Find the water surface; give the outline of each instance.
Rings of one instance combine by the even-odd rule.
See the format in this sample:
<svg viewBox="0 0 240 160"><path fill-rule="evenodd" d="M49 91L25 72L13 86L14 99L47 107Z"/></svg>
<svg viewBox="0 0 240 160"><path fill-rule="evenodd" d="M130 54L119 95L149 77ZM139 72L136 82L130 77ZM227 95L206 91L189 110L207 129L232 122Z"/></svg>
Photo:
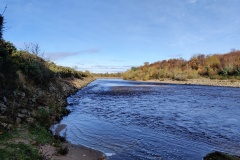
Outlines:
<svg viewBox="0 0 240 160"><path fill-rule="evenodd" d="M75 144L81 144L102 151L109 156L109 160L175 160L185 160L200 159L209 152L216 150L240 155L240 125L239 121L240 109L240 88L202 86L194 85L181 85L154 83L125 81L118 79L98 79L79 91L74 95L68 98L68 108L72 111L70 115L64 118L60 123L68 125L60 134L66 136L67 140Z"/></svg>

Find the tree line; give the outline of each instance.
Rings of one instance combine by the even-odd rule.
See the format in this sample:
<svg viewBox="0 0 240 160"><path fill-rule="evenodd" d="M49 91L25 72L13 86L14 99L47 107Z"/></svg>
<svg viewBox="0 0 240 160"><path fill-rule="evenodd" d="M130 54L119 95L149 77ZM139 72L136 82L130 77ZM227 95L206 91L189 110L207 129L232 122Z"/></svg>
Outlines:
<svg viewBox="0 0 240 160"><path fill-rule="evenodd" d="M225 54L215 54L209 55L199 54L195 55L188 61L181 58L177 58L166 60L159 61L151 64L145 62L143 66L136 67L132 67L132 68L123 73L123 78L130 80L144 80L159 79L168 78L176 80L184 80L197 78L202 77L206 77L214 79L225 79L229 78L240 79L240 50L234 50L230 52Z"/></svg>

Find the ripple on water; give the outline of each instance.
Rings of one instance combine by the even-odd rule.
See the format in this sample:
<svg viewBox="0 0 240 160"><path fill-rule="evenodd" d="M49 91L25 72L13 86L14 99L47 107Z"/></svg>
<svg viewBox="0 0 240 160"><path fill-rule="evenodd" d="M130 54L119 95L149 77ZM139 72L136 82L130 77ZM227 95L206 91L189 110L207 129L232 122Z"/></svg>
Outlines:
<svg viewBox="0 0 240 160"><path fill-rule="evenodd" d="M141 159L147 159L151 160L160 159L201 159L204 155L213 150L219 150L236 154L240 154L240 123L238 123L240 110L240 102L239 88L200 86L172 85L157 83L133 82L120 80L104 79L95 81L75 94L68 98L69 108L73 113L66 117L60 122L67 125L64 131L68 140L75 144L80 144L100 150L107 154L110 158L115 160L122 159L128 160Z"/></svg>

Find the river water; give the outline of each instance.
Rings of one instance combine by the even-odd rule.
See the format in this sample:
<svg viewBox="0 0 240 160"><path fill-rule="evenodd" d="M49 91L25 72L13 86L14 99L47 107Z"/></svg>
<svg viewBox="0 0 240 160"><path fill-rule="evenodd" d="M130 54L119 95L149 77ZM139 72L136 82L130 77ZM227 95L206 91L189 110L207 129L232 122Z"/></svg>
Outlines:
<svg viewBox="0 0 240 160"><path fill-rule="evenodd" d="M68 107L72 112L60 122L68 126L60 134L73 144L82 145L99 150L105 153L110 160L194 160L200 160L208 153L216 150L240 155L240 88L221 87L217 87L193 85L180 85L156 83L125 81L120 79L98 79L68 98Z"/></svg>

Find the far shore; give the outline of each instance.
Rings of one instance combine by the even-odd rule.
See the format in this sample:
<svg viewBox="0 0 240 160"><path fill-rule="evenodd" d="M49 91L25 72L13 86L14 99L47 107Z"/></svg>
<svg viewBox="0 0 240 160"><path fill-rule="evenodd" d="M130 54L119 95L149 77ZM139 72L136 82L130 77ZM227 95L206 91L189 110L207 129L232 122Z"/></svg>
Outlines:
<svg viewBox="0 0 240 160"><path fill-rule="evenodd" d="M152 80L145 81L148 82L156 82L163 83L176 84L193 85L198 85L215 86L232 87L234 87L239 88L240 86L240 80L234 80L236 79L228 80L213 79L205 78L201 78L197 79L189 79L181 81L169 79Z"/></svg>
<svg viewBox="0 0 240 160"><path fill-rule="evenodd" d="M164 78L162 79L157 79L144 81L142 80L138 80L136 81L147 82L156 82L163 83L176 84L193 85L199 85L216 86L233 87L240 88L240 80L234 79L223 79L225 80L218 79L202 78L194 79L180 80L176 80ZM121 77L94 77L97 79L124 79Z"/></svg>

